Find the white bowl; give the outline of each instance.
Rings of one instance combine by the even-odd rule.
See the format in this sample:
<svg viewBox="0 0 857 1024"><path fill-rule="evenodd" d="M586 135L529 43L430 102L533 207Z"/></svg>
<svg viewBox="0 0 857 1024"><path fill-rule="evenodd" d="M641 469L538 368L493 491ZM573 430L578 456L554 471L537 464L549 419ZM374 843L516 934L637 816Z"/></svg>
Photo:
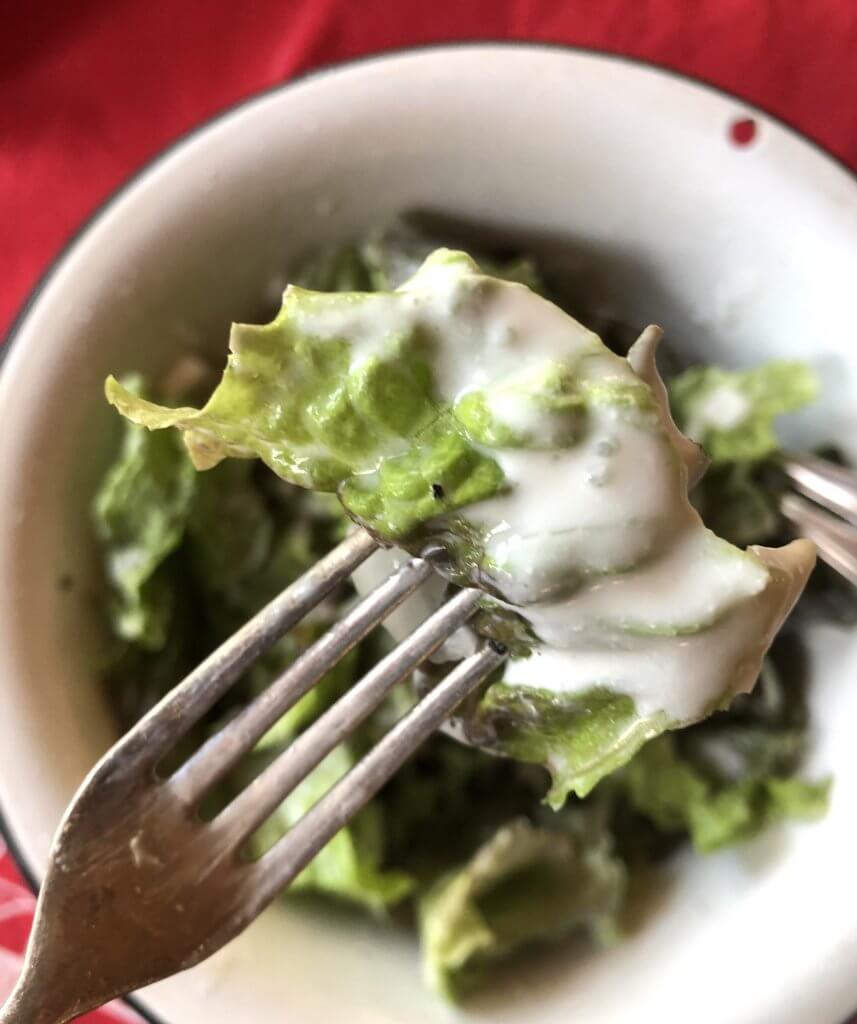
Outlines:
<svg viewBox="0 0 857 1024"><path fill-rule="evenodd" d="M278 290L291 259L309 247L355 233L407 207L433 208L563 243L575 283L588 309L607 303L633 323L661 322L675 342L702 359L746 364L781 355L809 359L824 377L824 400L799 426L802 443L833 436L855 448L857 369L853 306L857 276L857 186L839 165L780 124L713 90L625 60L538 46L477 45L391 55L320 73L251 101L205 127L161 157L106 207L65 254L19 322L0 385L4 421L0 440L0 605L0 802L22 858L36 877L43 871L53 829L81 777L116 735L96 681L99 646L97 581L87 515L88 501L115 438L116 422L100 396L107 372L163 367L188 346L223 347L230 319L253 318ZM835 1024L857 1005L857 908L853 880L857 809L857 686L857 637L821 628L811 636L816 731L812 770L832 770L837 778L830 814L816 826L785 829L758 842L708 858L680 858L643 926L614 950L582 959L561 948L514 972L466 1010L452 1011L422 989L414 939L350 915L280 905L213 960L141 994L140 1003L169 1024L196 1021L312 1024L345 1018L360 1024L426 1024L450 1020L685 1024ZM745 115L756 119L757 139L744 149L729 141L730 122Z"/></svg>

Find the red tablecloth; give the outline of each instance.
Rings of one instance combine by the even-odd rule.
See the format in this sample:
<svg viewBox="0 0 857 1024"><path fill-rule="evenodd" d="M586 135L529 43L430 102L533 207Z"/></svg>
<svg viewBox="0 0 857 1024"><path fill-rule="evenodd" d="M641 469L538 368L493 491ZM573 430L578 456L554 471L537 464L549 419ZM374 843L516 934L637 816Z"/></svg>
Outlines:
<svg viewBox="0 0 857 1024"><path fill-rule="evenodd" d="M526 39L570 43L644 58L717 84L782 117L857 169L857 3L853 0L537 0L257 0L243 4L230 0L56 0L5 5L0 30L0 237L4 242L0 278L0 334L52 257L101 200L139 166L195 124L240 99L312 67L390 48L456 39ZM32 901L8 859L0 861L0 997L11 982L28 929ZM128 1018L126 1010L100 1014L100 1021Z"/></svg>

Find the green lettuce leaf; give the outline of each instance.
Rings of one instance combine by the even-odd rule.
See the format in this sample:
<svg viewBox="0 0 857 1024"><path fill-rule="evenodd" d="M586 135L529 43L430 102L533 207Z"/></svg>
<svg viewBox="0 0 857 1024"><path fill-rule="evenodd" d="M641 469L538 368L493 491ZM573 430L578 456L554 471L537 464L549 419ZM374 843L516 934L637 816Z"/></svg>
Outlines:
<svg viewBox="0 0 857 1024"><path fill-rule="evenodd" d="M799 409L814 400L818 393L818 381L813 371L802 362L772 361L759 367L745 371L732 371L712 366L691 368L673 379L669 385L670 405L679 428L688 436L702 445L714 464L722 462L745 462L763 459L780 449L773 425L777 416Z"/></svg>
<svg viewBox="0 0 857 1024"><path fill-rule="evenodd" d="M595 937L612 938L614 919L624 896L626 877L622 864L612 855L608 838L590 825L587 816L587 826L579 831L540 828L521 818L506 825L476 851L468 863L437 882L419 901L419 919L425 977L432 987L449 998L459 999L480 981L487 965L532 942L556 939L575 930L586 929Z"/></svg>
<svg viewBox="0 0 857 1024"><path fill-rule="evenodd" d="M293 279L293 283L308 290L320 292L364 292L374 290L371 272L360 246L344 245L324 249L303 265Z"/></svg>
<svg viewBox="0 0 857 1024"><path fill-rule="evenodd" d="M504 476L495 461L472 445L465 431L435 395L432 375L418 329L384 340L358 360L352 362L352 344L344 339L316 337L313 324L335 321L364 305L371 312L376 296L357 292L345 295L314 293L291 287L286 293L279 317L266 326L234 325L230 345L232 353L222 381L203 410L162 408L137 396L111 378L107 384L108 397L127 417L151 429L179 426L196 468L209 468L227 456L258 456L285 480L316 490L339 490L343 505L391 540L402 537L429 515L442 515L501 490ZM463 255L440 253L436 259L471 275L476 266ZM379 298L391 307L407 310L408 295L393 292Z"/></svg>
<svg viewBox="0 0 857 1024"><path fill-rule="evenodd" d="M553 782L545 801L556 810L562 807L571 791L582 797L588 794L599 780L627 762L643 744L671 725L666 716L640 717L631 698L605 689L594 689L588 693L562 695L530 686L524 687L498 682L489 688L471 714L467 725L468 733L499 752L520 761L542 765L548 769Z"/></svg>
<svg viewBox="0 0 857 1024"><path fill-rule="evenodd" d="M184 450L169 434L154 434L129 422L125 424L120 452L100 486L93 504L94 530L104 553L105 568L112 590L110 616L115 635L149 650L160 650L166 643L175 598L173 581L164 570L166 561L181 543L196 488L197 475ZM126 394L138 396L143 388L139 378L128 378L123 386Z"/></svg>
<svg viewBox="0 0 857 1024"><path fill-rule="evenodd" d="M633 808L665 832L687 832L699 852L709 852L756 835L774 822L787 818L810 820L820 817L826 810L830 781L811 782L795 777L749 774L733 782L718 784L679 753L676 737L663 735L644 747L620 774L619 779Z"/></svg>

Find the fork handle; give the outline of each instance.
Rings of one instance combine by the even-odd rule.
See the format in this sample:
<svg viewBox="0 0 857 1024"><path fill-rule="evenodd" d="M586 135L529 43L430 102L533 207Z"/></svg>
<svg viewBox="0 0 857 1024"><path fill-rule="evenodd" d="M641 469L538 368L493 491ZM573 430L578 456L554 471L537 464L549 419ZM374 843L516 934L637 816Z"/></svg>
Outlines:
<svg viewBox="0 0 857 1024"><path fill-rule="evenodd" d="M67 993L58 993L55 986L39 983L36 972L26 963L24 968L11 994L0 1009L0 1024L65 1024L80 1015L96 1007L85 1007L69 1010ZM58 997L64 1000L59 1004Z"/></svg>

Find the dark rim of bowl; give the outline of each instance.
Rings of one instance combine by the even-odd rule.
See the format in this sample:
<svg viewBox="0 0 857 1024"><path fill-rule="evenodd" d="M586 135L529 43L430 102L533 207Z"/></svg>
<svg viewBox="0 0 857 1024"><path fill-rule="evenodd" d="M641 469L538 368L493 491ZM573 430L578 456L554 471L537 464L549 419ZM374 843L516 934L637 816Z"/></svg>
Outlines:
<svg viewBox="0 0 857 1024"><path fill-rule="evenodd" d="M711 82L641 58L579 45L522 39L509 40L485 38L437 42L385 49L338 62L321 65L257 92L225 108L181 135L145 163L104 199L70 236L50 262L14 318L0 345L0 369L31 310L74 246L103 215L150 171L183 145L227 117L262 98L289 89L295 84L342 69L391 57L428 52L439 49L489 46L522 47L588 55L651 69L686 83L704 87L736 104L736 114L759 112L767 119L786 129L850 175L857 185L857 173L843 160L784 119ZM41 884L35 871L28 862L0 806L0 835L26 883L35 895ZM124 996L124 1001L149 1024L168 1024L144 1005L135 994ZM854 1024L855 1015L851 1015L842 1024Z"/></svg>

